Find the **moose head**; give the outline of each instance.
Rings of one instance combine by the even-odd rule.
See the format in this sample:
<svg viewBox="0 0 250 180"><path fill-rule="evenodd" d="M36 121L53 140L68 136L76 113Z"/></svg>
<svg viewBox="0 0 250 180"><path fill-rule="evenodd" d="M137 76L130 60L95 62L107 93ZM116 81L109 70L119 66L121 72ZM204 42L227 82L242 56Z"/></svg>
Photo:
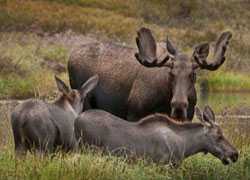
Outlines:
<svg viewBox="0 0 250 180"><path fill-rule="evenodd" d="M229 164L232 160L232 162L236 162L239 156L237 151L228 141L224 136L222 131L218 124L215 121L215 116L212 110L209 106L205 106L203 113L198 109L200 108L196 108L196 115L197 117L202 123L204 125L203 132L205 134L204 139L199 139L205 143L205 147L204 152L208 152L212 154L221 160L224 165Z"/></svg>
<svg viewBox="0 0 250 180"><path fill-rule="evenodd" d="M196 46L191 57L186 54L182 53L172 44L167 37L166 44L166 51L162 54L158 58L156 54L157 50L156 42L150 30L146 28L142 28L138 31L138 35L136 39L137 46L139 52L135 54L137 61L144 66L151 68L156 67L166 67L166 73L168 73L169 80L166 86L170 92L171 99L170 100L171 113L171 117L175 118L184 119L182 118L191 120L193 116L194 112L194 107L196 104L196 92L195 88L196 76L196 71L199 69L203 69L212 71L216 70L224 63L225 59L225 54L228 43L232 36L231 31L223 32L216 42L214 50L214 58L211 62L207 60L209 53L209 43L203 43Z"/></svg>
<svg viewBox="0 0 250 180"><path fill-rule="evenodd" d="M63 94L59 97L58 105L63 106L63 108L67 111L71 111L76 116L82 112L83 112L84 107L83 107L87 94L93 90L97 85L99 80L99 76L97 75L95 75L90 78L82 85L80 89L76 90L77 89L70 89L61 79L56 76L55 77L56 82L58 90Z"/></svg>

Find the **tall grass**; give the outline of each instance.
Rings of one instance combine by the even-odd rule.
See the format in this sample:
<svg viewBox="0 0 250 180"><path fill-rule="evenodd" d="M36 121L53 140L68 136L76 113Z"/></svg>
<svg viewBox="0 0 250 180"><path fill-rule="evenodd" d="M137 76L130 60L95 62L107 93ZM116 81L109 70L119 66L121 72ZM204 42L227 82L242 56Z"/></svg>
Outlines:
<svg viewBox="0 0 250 180"><path fill-rule="evenodd" d="M211 91L250 91L250 80L247 75L238 71L248 72L250 66L248 50L250 46L249 23L250 14L248 10L250 5L247 1L207 0L203 1L193 0L189 1L173 0L164 1L158 0L147 1L137 0L130 0L126 1L120 0L49 0L45 1L37 0L2 0L0 4L0 31L15 31L11 33L0 33L0 98L25 98L33 96L50 96L54 94L55 86L53 78L54 72L50 69L40 64L44 59L55 62L65 64L69 56L69 48L61 44L55 43L40 43L44 40L38 35L53 34L71 29L76 32L84 34L92 34L102 40L110 39L129 43L135 45L134 38L139 27L146 26L152 29L158 40L165 40L167 34L179 48L191 53L194 45L201 42L214 40L218 33L226 29L233 31L233 39L228 49L227 59L224 70L200 77L207 80ZM222 165L220 161L211 156L198 155L187 159L178 169L173 169L168 166L159 165L142 160L133 161L104 154L97 150L86 149L80 154L57 154L52 157L41 157L29 154L23 159L16 159L13 150L13 139L10 124L9 114L12 108L4 109L0 106L1 113L0 120L0 179L186 179L198 180L207 179L250 179L250 148L246 131L243 138L243 130L238 127L233 126L224 131L228 133L235 132L229 136L240 151L240 158L237 163L229 166ZM236 99L228 99L230 106L234 104ZM67 76L64 72L61 76L67 81ZM242 9L241 14L238 9ZM14 33L20 31L24 33ZM214 106L218 106L215 102Z"/></svg>
<svg viewBox="0 0 250 180"><path fill-rule="evenodd" d="M184 162L178 169L174 169L168 166L154 164L153 162L149 163L144 160L137 160L133 162L130 162L126 159L116 157L109 155L102 155L100 152L88 150L80 154L69 154L63 155L59 153L53 157L41 157L33 155L27 155L27 157L23 159L16 159L11 151L9 151L0 153L0 179L66 179L101 179L99 180L108 179L136 179L134 180L143 179L185 179L200 180L204 179L215 180L229 180L240 179L245 180L250 179L250 150L244 150L241 154L240 160L235 164L227 166L224 166L220 161L209 155L197 155L186 160Z"/></svg>
<svg viewBox="0 0 250 180"><path fill-rule="evenodd" d="M214 92L218 91L229 92L244 92L244 91L248 92L250 89L250 77L246 74L233 72L229 72L217 71L215 72L209 72L209 74L200 78L200 81L207 81L208 85L209 91Z"/></svg>
<svg viewBox="0 0 250 180"><path fill-rule="evenodd" d="M0 36L0 67L1 65L0 74L0 99L17 98L25 98L37 96L42 97L47 97L54 94L55 91L54 74L59 73L48 67L43 63L46 61L58 63L65 65L68 59L69 54L69 50L59 44L53 43L44 42L37 36L31 34L15 33L1 33ZM67 80L65 72L61 76Z"/></svg>
<svg viewBox="0 0 250 180"><path fill-rule="evenodd" d="M234 132L238 127L234 125L231 127L225 127L223 130L230 142L236 146L240 153L240 157L237 163L225 166L217 159L211 155L199 154L188 158L182 163L178 169L172 168L168 165L156 164L144 159L133 160L125 158L117 157L107 154L103 154L100 150L87 147L81 152L64 154L60 152L56 154L47 156L41 156L28 153L26 157L20 158L15 158L14 151L13 139L10 122L10 113L14 106L0 106L0 175L0 179L49 179L53 180L60 179L112 179L133 179L137 180L144 179L174 179L187 180L185 179L200 180L205 179L220 180L224 179L229 180L240 179L245 180L250 179L250 155L249 136L243 137L242 130L235 134ZM226 122L223 126L228 124L230 122Z"/></svg>

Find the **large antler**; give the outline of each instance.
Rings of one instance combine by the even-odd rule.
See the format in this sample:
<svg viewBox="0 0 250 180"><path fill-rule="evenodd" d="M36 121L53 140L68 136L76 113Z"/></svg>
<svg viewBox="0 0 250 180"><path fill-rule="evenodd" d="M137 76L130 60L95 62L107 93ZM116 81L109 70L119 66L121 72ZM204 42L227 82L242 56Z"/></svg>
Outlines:
<svg viewBox="0 0 250 180"><path fill-rule="evenodd" d="M167 62L169 58L168 53L166 52L158 58L157 57L156 55L157 49L155 40L150 30L146 28L141 28L137 33L136 41L139 52L135 54L136 59L143 65L147 67L155 67L170 66L170 63L167 63Z"/></svg>
<svg viewBox="0 0 250 180"><path fill-rule="evenodd" d="M224 63L225 59L225 54L227 47L228 43L232 36L232 33L228 31L227 32L223 32L217 41L214 50L214 61L210 63L208 62L207 61L207 57L209 53L209 45L208 43L204 43L199 45L196 47L195 48L193 55L194 59L198 65L198 66L195 67L200 67L201 69L205 69L212 70L212 71L217 69Z"/></svg>

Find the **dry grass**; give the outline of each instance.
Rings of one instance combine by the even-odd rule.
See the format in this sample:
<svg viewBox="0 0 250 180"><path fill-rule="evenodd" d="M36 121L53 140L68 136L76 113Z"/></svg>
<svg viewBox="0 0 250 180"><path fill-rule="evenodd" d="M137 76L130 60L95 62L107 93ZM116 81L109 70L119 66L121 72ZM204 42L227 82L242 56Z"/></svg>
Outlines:
<svg viewBox="0 0 250 180"><path fill-rule="evenodd" d="M46 42L43 42L39 36L33 34L13 33L1 33L0 42L0 66L2 67L0 70L0 99L17 98L26 98L34 96L41 97L47 97L54 94L55 91L54 74L59 73L44 65L44 61L48 61L57 63L61 63L65 66L69 54L68 49L58 44ZM66 72L61 74L65 80L67 80Z"/></svg>
<svg viewBox="0 0 250 180"><path fill-rule="evenodd" d="M51 34L64 31L70 29L85 34L92 34L101 39L111 39L117 41L122 41L135 45L134 38L137 30L142 26L146 26L152 29L159 40L165 40L167 34L179 48L191 53L193 47L198 43L205 41L213 41L221 31L230 30L233 32L233 39L230 46L228 54L228 58L225 69L239 71L248 71L250 67L249 56L250 39L248 18L250 18L250 12L248 11L250 4L245 1L237 1L231 0L227 1L221 0L210 0L200 1L196 0L186 1L178 1L170 0L166 1L156 0L151 1L131 0L127 1L117 0L105 0L101 1L93 0L49 0L45 1L33 0L6 0L2 2L0 9L0 29L4 31L15 30L26 31L31 31L39 34L45 32ZM241 14L237 9L242 9Z"/></svg>

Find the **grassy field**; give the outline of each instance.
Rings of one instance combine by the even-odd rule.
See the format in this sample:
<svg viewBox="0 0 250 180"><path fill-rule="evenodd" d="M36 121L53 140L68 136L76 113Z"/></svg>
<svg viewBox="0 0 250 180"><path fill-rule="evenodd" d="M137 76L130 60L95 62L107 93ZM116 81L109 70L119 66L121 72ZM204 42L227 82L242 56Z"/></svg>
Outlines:
<svg viewBox="0 0 250 180"><path fill-rule="evenodd" d="M156 0L150 1L130 0L126 1L118 0L105 0L101 1L93 0L49 0L45 1L35 0L2 0L0 7L0 67L0 99L13 98L24 98L32 96L44 97L53 94L54 86L53 77L54 69L48 68L48 64L55 63L60 63L64 68L71 51L70 46L61 41L53 41L47 37L55 37L70 30L76 32L80 36L93 37L101 41L112 41L120 43L124 43L135 47L134 38L138 29L143 26L149 27L154 33L159 41L165 40L167 34L173 40L178 47L189 54L192 54L192 49L197 43L215 40L217 35L225 30L229 30L233 32L233 38L228 49L227 56L227 60L220 70L216 72L212 72L204 71L200 73L200 79L208 80L210 89L214 91L250 91L250 80L247 74L250 68L249 53L250 42L249 27L249 23L246 23L250 16L248 9L250 4L245 1L241 1L209 0L205 0L203 4L199 0L194 0L186 2L169 0L165 1ZM63 71L62 75L66 80L66 75ZM237 9L244 10L239 14Z"/></svg>
<svg viewBox="0 0 250 180"><path fill-rule="evenodd" d="M67 61L72 50L84 43L91 41L111 41L135 47L135 41L136 31L144 25L152 30L158 41L164 41L167 36L181 49L191 55L193 47L198 43L206 41L213 41L224 30L232 31L233 37L227 52L227 60L220 70L215 72L203 71L199 73L197 88L200 82L207 81L210 91L237 92L250 92L250 79L249 75L250 65L250 26L249 22L250 14L250 3L244 0L206 0L202 1L196 0L185 1L177 0L153 0L149 1L137 0L14 0L0 0L0 99L25 99L31 97L37 97L45 99L53 98L56 94L55 82L53 77L55 73L68 82L66 67ZM9 121L9 115L12 107L0 106L0 179L107 179L188 179L193 180L212 179L240 179L245 180L250 179L250 140L248 136L249 124L230 125L230 119L226 122L227 126L223 127L228 138L240 150L240 158L238 162L229 166L224 166L221 162L210 155L206 156L200 154L186 160L177 170L166 166L149 163L144 160L132 161L103 154L99 151L87 149L80 154L57 154L53 157L40 157L29 154L25 159L15 159L12 134ZM248 97L228 96L216 95L212 97L219 100L211 100L211 105L218 114L225 108L223 104L217 102L225 102L229 107L237 108L243 101L248 108L250 102Z"/></svg>
<svg viewBox="0 0 250 180"><path fill-rule="evenodd" d="M108 179L106 180L115 179L136 179L155 179L204 180L202 179L217 180L219 179L224 180L234 179L245 180L250 179L250 139L248 136L249 129L248 131L244 125L244 129L229 123L222 123L225 134L230 141L236 146L240 153L240 157L237 163L225 167L219 160L210 155L199 154L185 160L181 166L177 169L172 168L167 165L163 165L155 164L149 161L143 160L131 160L124 158L115 157L110 155L104 154L99 150L87 148L80 153L64 154L58 153L52 156L45 157L29 154L24 158L16 159L14 155L14 149L12 133L10 125L9 113L14 106L0 106L0 113L1 117L0 126L0 179L49 179L53 180L60 179Z"/></svg>
<svg viewBox="0 0 250 180"><path fill-rule="evenodd" d="M61 64L65 66L69 54L68 52L69 50L63 47L58 44L48 43L43 42L37 35L31 34L18 33L14 32L15 33L0 33L0 55L0 67L1 65L0 74L0 99L17 98L25 98L34 96L41 97L49 96L53 95L55 89L54 78L54 74L61 72L61 71L58 72L51 67L51 63ZM61 76L66 77L65 71Z"/></svg>
<svg viewBox="0 0 250 180"><path fill-rule="evenodd" d="M12 153L2 153L0 156L0 179L49 179L53 180L60 179L98 179L102 180L119 179L136 179L134 180L143 179L174 179L187 180L185 179L200 180L206 179L213 180L219 180L217 179L225 180L232 179L247 180L250 176L250 157L249 155L250 151L246 151L241 154L241 159L237 164L226 167L209 155L205 158L204 155L198 155L185 161L183 165L178 169L174 169L167 166L159 165L152 163L148 163L142 160L139 160L132 163L127 160L106 155L101 155L101 153L88 150L80 155L78 154L72 154L64 155L58 154L52 158L48 157L44 158L30 155L24 160L15 159Z"/></svg>

